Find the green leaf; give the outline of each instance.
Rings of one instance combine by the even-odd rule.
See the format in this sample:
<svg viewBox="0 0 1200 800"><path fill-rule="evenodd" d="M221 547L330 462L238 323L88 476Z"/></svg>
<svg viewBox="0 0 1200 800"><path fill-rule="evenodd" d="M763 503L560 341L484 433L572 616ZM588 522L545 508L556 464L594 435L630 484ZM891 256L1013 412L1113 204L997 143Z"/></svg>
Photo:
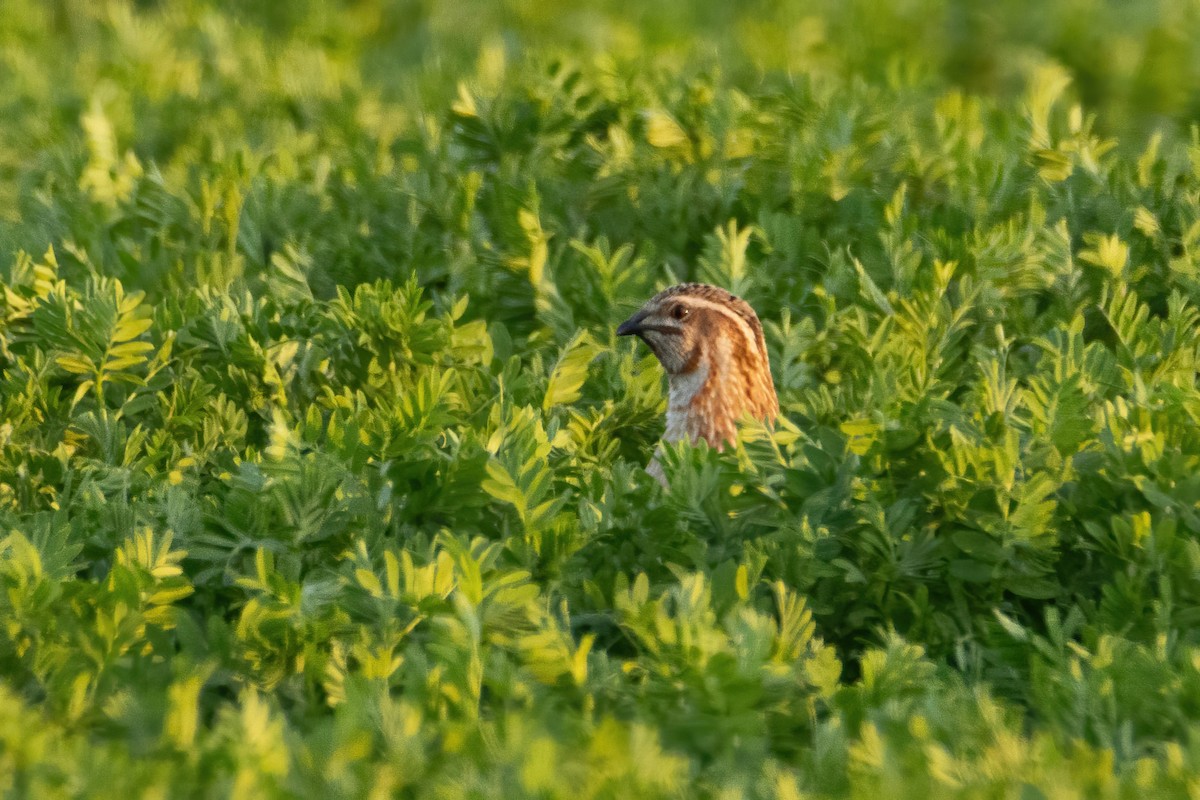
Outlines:
<svg viewBox="0 0 1200 800"><path fill-rule="evenodd" d="M544 411L559 405L568 405L577 401L581 396L581 389L588 376L589 365L599 351L598 347L585 332L581 332L564 348L551 372L542 404Z"/></svg>
<svg viewBox="0 0 1200 800"><path fill-rule="evenodd" d="M989 583L995 575L996 571L993 565L970 559L953 559L949 565L951 575L969 583Z"/></svg>

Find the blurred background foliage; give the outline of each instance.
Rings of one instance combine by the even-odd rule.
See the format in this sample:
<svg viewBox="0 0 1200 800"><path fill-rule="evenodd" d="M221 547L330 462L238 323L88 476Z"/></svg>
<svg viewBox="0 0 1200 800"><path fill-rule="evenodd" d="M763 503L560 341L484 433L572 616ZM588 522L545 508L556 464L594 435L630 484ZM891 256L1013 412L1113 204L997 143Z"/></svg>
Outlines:
<svg viewBox="0 0 1200 800"><path fill-rule="evenodd" d="M1194 379L1200 354L1200 4L1194 1L658 3L634 10L617 3L8 2L0 6L0 792L13 796L548 797L1187 796L1200 773L1200 396ZM735 452L680 448L663 454L673 491L664 494L642 471L662 429L662 375L643 347L613 337L613 326L657 288L679 279L708 280L746 295L763 316L784 416L775 432L749 428Z"/></svg>

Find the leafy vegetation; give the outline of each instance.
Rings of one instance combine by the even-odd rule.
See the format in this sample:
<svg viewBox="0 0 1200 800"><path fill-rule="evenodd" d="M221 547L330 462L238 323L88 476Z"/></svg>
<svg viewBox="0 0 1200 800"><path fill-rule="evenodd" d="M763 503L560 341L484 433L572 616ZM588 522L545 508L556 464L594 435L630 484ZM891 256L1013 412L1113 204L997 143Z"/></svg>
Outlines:
<svg viewBox="0 0 1200 800"><path fill-rule="evenodd" d="M1186 795L1200 770L1200 131L1200 10L1194 2L906 3L664 3L631 17L613 3L563 8L512 3L13 3L0 6L0 780L5 796L624 797L1113 797ZM737 451L667 450L668 494L643 472L663 425L662 375L645 349L613 336L614 324L660 286L686 278L719 283L747 296L763 318L785 419L772 431L748 426Z"/></svg>

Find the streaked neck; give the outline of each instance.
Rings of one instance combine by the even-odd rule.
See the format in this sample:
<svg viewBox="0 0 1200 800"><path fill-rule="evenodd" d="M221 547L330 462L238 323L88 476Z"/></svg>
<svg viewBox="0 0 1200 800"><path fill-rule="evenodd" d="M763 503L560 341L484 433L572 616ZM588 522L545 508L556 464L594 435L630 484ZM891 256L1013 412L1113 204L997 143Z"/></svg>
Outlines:
<svg viewBox="0 0 1200 800"><path fill-rule="evenodd" d="M694 426L688 423L694 409L693 401L701 394L710 378L711 369L708 361L702 361L695 369L688 373L669 376L668 387L668 405L666 427L663 439L669 442L679 441L686 438L695 439Z"/></svg>

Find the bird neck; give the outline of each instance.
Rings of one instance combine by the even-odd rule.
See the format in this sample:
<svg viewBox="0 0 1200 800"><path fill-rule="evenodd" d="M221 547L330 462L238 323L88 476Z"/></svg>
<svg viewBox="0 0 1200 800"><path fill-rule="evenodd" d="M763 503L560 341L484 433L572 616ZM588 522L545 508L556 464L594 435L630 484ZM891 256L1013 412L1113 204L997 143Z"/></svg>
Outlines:
<svg viewBox="0 0 1200 800"><path fill-rule="evenodd" d="M702 438L717 450L736 438L738 422L745 413L768 422L773 422L778 411L768 366L753 354L733 353L729 340L718 340L717 347L701 353L691 371L671 375L669 379L667 422L664 440L670 442L686 439L694 442Z"/></svg>
<svg viewBox="0 0 1200 800"><path fill-rule="evenodd" d="M705 389L710 379L710 365L706 362L702 362L689 372L670 375L668 381L668 399L667 424L663 439L670 442L697 438L691 431L694 427L692 418L695 410L694 402Z"/></svg>
<svg viewBox="0 0 1200 800"><path fill-rule="evenodd" d="M718 449L728 440L736 435L736 415L741 413L741 402L731 403L724 395L737 391L736 387L742 383L740 376L733 373L728 346L718 340L715 347L701 352L690 371L671 375L669 381L667 423L664 440L671 441L703 439Z"/></svg>

